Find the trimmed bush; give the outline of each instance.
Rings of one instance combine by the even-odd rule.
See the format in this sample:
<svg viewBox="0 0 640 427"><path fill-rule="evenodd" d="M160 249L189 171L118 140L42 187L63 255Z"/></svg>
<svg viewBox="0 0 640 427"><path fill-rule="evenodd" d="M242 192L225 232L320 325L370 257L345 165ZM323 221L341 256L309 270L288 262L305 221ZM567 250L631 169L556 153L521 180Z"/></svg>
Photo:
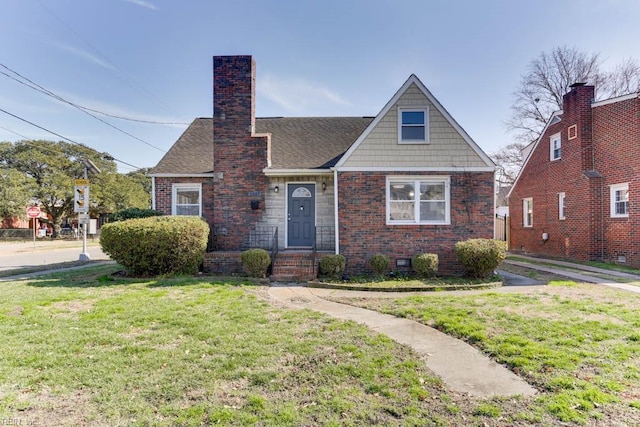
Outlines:
<svg viewBox="0 0 640 427"><path fill-rule="evenodd" d="M486 278L495 270L506 257L506 242L490 239L472 239L456 243L455 248L456 256L464 267L466 276L473 278Z"/></svg>
<svg viewBox="0 0 640 427"><path fill-rule="evenodd" d="M241 257L243 268L251 277L262 278L266 277L267 270L271 262L269 253L263 249L250 249L242 252Z"/></svg>
<svg viewBox="0 0 640 427"><path fill-rule="evenodd" d="M141 277L151 277L160 275L195 274L204 257L209 233L209 226L201 217L185 216L159 216L149 218L133 219L106 224L102 227L100 241L103 252L123 266L127 271L129 275Z"/></svg>
<svg viewBox="0 0 640 427"><path fill-rule="evenodd" d="M320 261L319 265L320 269L320 273L324 276L335 277L340 277L344 271L346 267L346 258L342 255L337 254L333 255L327 255L323 257Z"/></svg>
<svg viewBox="0 0 640 427"><path fill-rule="evenodd" d="M382 254L376 254L371 257L370 262L371 267L376 274L380 275L384 275L388 271L390 263L390 257L386 255Z"/></svg>
<svg viewBox="0 0 640 427"><path fill-rule="evenodd" d="M130 219L144 218L164 215L161 212L151 209L129 208L110 214L108 218L110 222L122 221Z"/></svg>
<svg viewBox="0 0 640 427"><path fill-rule="evenodd" d="M414 271L421 277L432 277L436 275L438 270L439 263L439 259L437 254L429 253L422 253L420 254L416 254L412 259L412 266Z"/></svg>

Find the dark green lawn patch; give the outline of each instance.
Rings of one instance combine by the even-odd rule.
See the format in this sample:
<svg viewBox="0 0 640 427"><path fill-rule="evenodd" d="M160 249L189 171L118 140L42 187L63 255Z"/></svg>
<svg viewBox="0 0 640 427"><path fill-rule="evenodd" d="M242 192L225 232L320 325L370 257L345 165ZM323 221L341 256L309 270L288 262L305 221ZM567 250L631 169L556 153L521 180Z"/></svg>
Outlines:
<svg viewBox="0 0 640 427"><path fill-rule="evenodd" d="M639 295L608 288L564 281L552 283L545 289L522 290L518 293L487 292L452 296L445 294L436 294L395 299L352 299L347 302L431 325L449 334L470 342L535 385L542 392L521 415L526 418L536 418L540 415L556 417L557 422L582 424L610 419L602 425L618 424L633 425L640 424L640 411L636 408L640 390L640 342L638 337L640 300ZM489 405L478 407L477 412L492 416L505 415Z"/></svg>
<svg viewBox="0 0 640 427"><path fill-rule="evenodd" d="M308 287L341 289L348 290L377 291L400 292L425 291L439 291L473 289L484 289L502 286L502 279L498 276L492 276L487 279L473 279L461 277L449 277L417 278L409 276L399 276L392 278L381 276L355 276L348 279L350 280L334 281L325 279L317 281L313 281L308 284Z"/></svg>

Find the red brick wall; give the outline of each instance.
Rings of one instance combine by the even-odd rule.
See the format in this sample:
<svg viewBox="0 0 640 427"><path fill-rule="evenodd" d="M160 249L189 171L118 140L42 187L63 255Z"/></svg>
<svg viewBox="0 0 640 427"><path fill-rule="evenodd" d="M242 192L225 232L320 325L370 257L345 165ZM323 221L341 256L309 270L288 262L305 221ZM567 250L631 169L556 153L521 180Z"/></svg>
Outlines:
<svg viewBox="0 0 640 427"><path fill-rule="evenodd" d="M511 222L511 250L549 256L580 260L596 260L615 261L618 255L627 256L627 264L640 267L640 228L638 210L634 203L634 195L640 193L640 115L638 98L592 107L593 87L583 86L574 89L565 96L562 120L548 128L523 170L509 198ZM630 214L628 219L610 218L609 185L629 182L630 192ZM549 136L561 131L562 145L562 159L550 162ZM523 198L533 197L533 228L523 228ZM566 194L566 220L558 220L558 195L561 191ZM567 131L572 124L577 126L577 137L569 141ZM550 239L546 242L542 241L542 233L548 233Z"/></svg>
<svg viewBox="0 0 640 427"><path fill-rule="evenodd" d="M619 255L627 257L627 265L640 267L640 206L638 202L640 194L640 99L636 98L604 105L594 108L594 131L596 167L604 176L602 192L603 244L603 258L608 261L616 261ZM610 185L628 183L630 197L628 218L610 218Z"/></svg>
<svg viewBox="0 0 640 427"><path fill-rule="evenodd" d="M172 188L173 184L193 183L200 183L202 186L202 215L211 225L213 220L213 198L214 186L212 178L202 177L155 177L155 194L156 210L166 215L172 215Z"/></svg>
<svg viewBox="0 0 640 427"><path fill-rule="evenodd" d="M583 165L590 163L583 155L586 151L590 152L591 131L589 126L583 126L586 107L590 108L590 101L593 96L593 86L578 87L572 93L565 96L565 107L561 121L548 127L537 146L530 156L509 199L511 232L511 250L543 255L580 259L588 259L591 235L590 226L592 220L589 206L591 199L589 188L589 178L583 174ZM550 161L550 136L561 133L562 149L561 159ZM533 198L533 227L523 227L523 202L524 198ZM559 220L558 194L562 192L566 193L566 220ZM577 138L568 140L568 127L573 125L577 126ZM549 238L545 243L542 238L542 233L547 233ZM575 102L581 105L568 105Z"/></svg>
<svg viewBox="0 0 640 427"><path fill-rule="evenodd" d="M266 167L267 137L253 137L255 118L255 63L250 56L214 57L213 71L214 89L214 128L213 132L214 148L214 170L216 174L213 203L213 221L218 233L216 239L220 250L239 250L248 232L263 216L265 205L265 192L268 187L268 179L261 171ZM252 201L258 203L258 209L252 209Z"/></svg>
<svg viewBox="0 0 640 427"><path fill-rule="evenodd" d="M203 270L208 273L235 275L244 274L241 259L241 252L237 251L228 252L217 251L206 253L203 262Z"/></svg>
<svg viewBox="0 0 640 427"><path fill-rule="evenodd" d="M398 258L411 258L418 253L437 253L439 257L439 274L462 274L462 267L455 257L454 246L456 242L472 238L492 238L494 219L494 172L476 173L450 173L451 215L451 225L386 225L386 174L378 172L342 172L338 174L340 241L340 253L347 257L347 274L370 273L369 258L376 253L382 253L390 256L394 267ZM394 176L402 175L394 172Z"/></svg>

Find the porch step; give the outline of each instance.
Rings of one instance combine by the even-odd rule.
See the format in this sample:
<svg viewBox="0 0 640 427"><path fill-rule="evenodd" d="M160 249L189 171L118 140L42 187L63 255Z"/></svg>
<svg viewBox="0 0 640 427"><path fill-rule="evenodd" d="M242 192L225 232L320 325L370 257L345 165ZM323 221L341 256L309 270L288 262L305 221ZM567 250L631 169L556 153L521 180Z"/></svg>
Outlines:
<svg viewBox="0 0 640 427"><path fill-rule="evenodd" d="M280 252L277 257L274 265L271 278L273 281L288 282L293 282L306 281L317 277L317 262L314 263L312 254L305 252Z"/></svg>

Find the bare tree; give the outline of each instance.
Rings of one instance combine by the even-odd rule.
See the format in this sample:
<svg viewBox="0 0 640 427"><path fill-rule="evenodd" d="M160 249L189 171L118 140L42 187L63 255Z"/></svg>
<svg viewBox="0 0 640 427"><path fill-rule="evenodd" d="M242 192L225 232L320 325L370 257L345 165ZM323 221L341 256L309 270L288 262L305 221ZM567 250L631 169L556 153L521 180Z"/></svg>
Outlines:
<svg viewBox="0 0 640 427"><path fill-rule="evenodd" d="M496 164L496 180L498 187L510 187L514 182L523 164L522 151L525 147L525 144L518 142L514 142L491 154L491 158Z"/></svg>
<svg viewBox="0 0 640 427"><path fill-rule="evenodd" d="M511 107L512 113L511 117L506 123L509 130L513 131L516 140L525 144L536 140L554 111L562 109L562 98L570 89L570 85L577 82L585 82L596 86L596 99L606 99L640 90L640 65L634 60L628 59L610 71L601 70L602 62L599 54L590 54L574 48L564 46L554 48L550 53L544 52L530 62L527 73L522 76L520 83L514 94L514 101Z"/></svg>

